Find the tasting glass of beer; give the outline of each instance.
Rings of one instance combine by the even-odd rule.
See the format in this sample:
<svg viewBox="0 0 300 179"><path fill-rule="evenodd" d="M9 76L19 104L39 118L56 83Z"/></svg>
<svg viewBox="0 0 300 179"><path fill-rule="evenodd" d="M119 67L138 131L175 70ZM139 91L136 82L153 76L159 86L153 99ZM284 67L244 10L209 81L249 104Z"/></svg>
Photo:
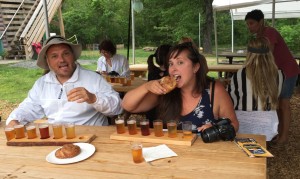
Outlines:
<svg viewBox="0 0 300 179"><path fill-rule="evenodd" d="M134 142L131 144L131 148L133 160L134 163L142 163L144 160L142 152L142 144L139 142Z"/></svg>
<svg viewBox="0 0 300 179"><path fill-rule="evenodd" d="M131 72L130 74L130 78L133 82L135 75L134 77L134 72Z"/></svg>
<svg viewBox="0 0 300 179"><path fill-rule="evenodd" d="M39 123L40 138L42 139L46 139L50 137L49 132L49 124L45 123L41 123L40 125Z"/></svg>
<svg viewBox="0 0 300 179"><path fill-rule="evenodd" d="M171 120L167 122L168 133L168 137L173 138L177 137L177 122L175 120Z"/></svg>
<svg viewBox="0 0 300 179"><path fill-rule="evenodd" d="M18 139L25 138L25 129L24 125L20 124L14 126L15 134L15 138Z"/></svg>
<svg viewBox="0 0 300 179"><path fill-rule="evenodd" d="M192 122L190 121L184 121L183 120L182 125L183 138L192 138Z"/></svg>
<svg viewBox="0 0 300 179"><path fill-rule="evenodd" d="M12 127L10 127L6 126L5 129L5 133L7 141L11 140L11 139L15 138L15 129Z"/></svg>
<svg viewBox="0 0 300 179"><path fill-rule="evenodd" d="M54 139L58 139L63 138L63 133L62 124L60 123L56 123L52 124L53 133L54 135Z"/></svg>
<svg viewBox="0 0 300 179"><path fill-rule="evenodd" d="M150 135L149 122L149 120L145 118L143 118L142 120L141 118L140 125L141 133L143 136L147 136Z"/></svg>
<svg viewBox="0 0 300 179"><path fill-rule="evenodd" d="M131 117L131 118L128 119L127 122L128 131L130 135L134 135L137 134L136 119Z"/></svg>
<svg viewBox="0 0 300 179"><path fill-rule="evenodd" d="M66 135L67 140L68 139L72 139L76 137L75 132L75 124L73 123L66 123L65 125Z"/></svg>
<svg viewBox="0 0 300 179"><path fill-rule="evenodd" d="M125 121L123 117L119 117L115 119L115 123L118 135L119 134L125 133Z"/></svg>
<svg viewBox="0 0 300 179"><path fill-rule="evenodd" d="M36 127L34 123L30 123L25 126L26 128L27 133L27 137L28 139L32 139L37 138L37 136Z"/></svg>
<svg viewBox="0 0 300 179"><path fill-rule="evenodd" d="M153 123L154 132L156 137L159 137L164 136L163 129L163 124L162 120L157 119L159 120L154 120Z"/></svg>

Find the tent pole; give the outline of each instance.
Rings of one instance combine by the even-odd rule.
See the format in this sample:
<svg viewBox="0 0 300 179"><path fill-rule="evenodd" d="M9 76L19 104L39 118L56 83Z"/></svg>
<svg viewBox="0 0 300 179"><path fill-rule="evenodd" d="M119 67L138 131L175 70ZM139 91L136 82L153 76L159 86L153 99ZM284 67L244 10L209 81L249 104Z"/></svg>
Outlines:
<svg viewBox="0 0 300 179"><path fill-rule="evenodd" d="M129 55L130 41L130 33L131 27L130 29L131 23L131 0L129 0L130 2L129 12L128 27L128 32L127 47L127 60L129 60Z"/></svg>
<svg viewBox="0 0 300 179"><path fill-rule="evenodd" d="M133 4L135 3L134 0L132 0L131 6L131 10L132 26L132 56L133 64L135 64L135 25L134 20L135 22L134 17L134 13Z"/></svg>
<svg viewBox="0 0 300 179"><path fill-rule="evenodd" d="M231 31L232 35L232 38L231 36L232 39L231 38L232 41L232 49L231 50L233 54L234 50L234 22L232 9L230 9L231 20L231 24L232 32Z"/></svg>
<svg viewBox="0 0 300 179"><path fill-rule="evenodd" d="M275 0L273 0L272 7L272 27L275 27Z"/></svg>

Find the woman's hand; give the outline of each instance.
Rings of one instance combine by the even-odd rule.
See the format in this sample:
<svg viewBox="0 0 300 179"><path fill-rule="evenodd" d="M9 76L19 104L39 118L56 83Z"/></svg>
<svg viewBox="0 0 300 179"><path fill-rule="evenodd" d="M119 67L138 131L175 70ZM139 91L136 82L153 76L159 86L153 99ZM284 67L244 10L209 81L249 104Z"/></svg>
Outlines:
<svg viewBox="0 0 300 179"><path fill-rule="evenodd" d="M92 93L91 93L83 87L77 87L79 88L75 88L70 91L67 95L68 99L68 101L75 101L79 103L87 102L89 104L95 103L96 101L96 95Z"/></svg>
<svg viewBox="0 0 300 179"><path fill-rule="evenodd" d="M209 123L202 125L202 126L197 128L198 132L201 132L208 128L212 127L212 124L210 123Z"/></svg>
<svg viewBox="0 0 300 179"><path fill-rule="evenodd" d="M159 80L154 80L147 82L145 85L146 89L150 92L154 94L161 95L166 94L166 90L159 82Z"/></svg>

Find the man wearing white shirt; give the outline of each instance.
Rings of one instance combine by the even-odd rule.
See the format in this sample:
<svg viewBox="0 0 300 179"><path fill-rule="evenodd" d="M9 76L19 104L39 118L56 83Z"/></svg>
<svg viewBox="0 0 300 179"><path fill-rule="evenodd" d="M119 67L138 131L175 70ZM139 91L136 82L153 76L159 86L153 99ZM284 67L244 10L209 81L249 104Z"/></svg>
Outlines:
<svg viewBox="0 0 300 179"><path fill-rule="evenodd" d="M40 67L46 70L50 70L50 72L44 75L37 80L28 94L27 98L11 113L6 122L7 125L12 126L20 123L25 124L44 117L47 117L49 123L63 123L72 122L78 125L108 125L107 116L119 115L122 111L120 104L121 100L119 96L106 81L106 80L96 73L82 68L76 61L79 57L81 53L81 45L71 43L60 36L53 36L46 41L38 57L37 64ZM71 90L66 92L67 85Z"/></svg>

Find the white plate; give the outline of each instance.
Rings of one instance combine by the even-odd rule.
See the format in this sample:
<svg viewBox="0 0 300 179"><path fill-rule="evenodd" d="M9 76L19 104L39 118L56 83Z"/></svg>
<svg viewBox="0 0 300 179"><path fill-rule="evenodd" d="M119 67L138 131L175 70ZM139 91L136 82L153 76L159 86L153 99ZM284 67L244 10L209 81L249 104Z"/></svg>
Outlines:
<svg viewBox="0 0 300 179"><path fill-rule="evenodd" d="M92 144L86 143L74 143L74 145L80 146L81 150L80 154L72 158L62 159L60 159L55 156L55 152L62 147L56 149L47 155L46 160L47 162L55 164L66 164L75 163L86 159L90 157L95 152L95 148Z"/></svg>

